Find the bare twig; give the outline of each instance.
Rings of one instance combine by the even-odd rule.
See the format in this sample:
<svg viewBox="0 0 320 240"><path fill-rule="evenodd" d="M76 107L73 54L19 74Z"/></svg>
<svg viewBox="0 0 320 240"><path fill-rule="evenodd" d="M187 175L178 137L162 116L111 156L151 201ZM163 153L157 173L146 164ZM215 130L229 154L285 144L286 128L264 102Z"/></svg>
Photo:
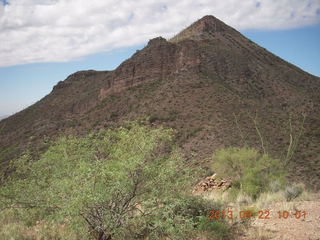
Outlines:
<svg viewBox="0 0 320 240"><path fill-rule="evenodd" d="M293 131L291 115L289 118L289 136L290 140L285 159L285 164L286 166L289 164L293 157L300 140L301 137L303 133L305 120L306 119L306 115L303 115L303 119L301 125L299 129L298 135L295 138L293 135Z"/></svg>
<svg viewBox="0 0 320 240"><path fill-rule="evenodd" d="M256 131L260 139L262 149L264 154L267 154L266 148L265 147L264 140L258 125L257 117L257 113L256 112L254 119L249 113L249 116L252 120L254 124Z"/></svg>

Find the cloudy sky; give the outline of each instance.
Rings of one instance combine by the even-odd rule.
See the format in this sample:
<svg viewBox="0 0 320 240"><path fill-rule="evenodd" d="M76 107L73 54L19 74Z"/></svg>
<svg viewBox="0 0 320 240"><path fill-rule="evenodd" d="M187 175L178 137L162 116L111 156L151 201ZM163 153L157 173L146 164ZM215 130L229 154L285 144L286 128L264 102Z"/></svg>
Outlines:
<svg viewBox="0 0 320 240"><path fill-rule="evenodd" d="M208 14L213 15L240 31L248 37L289 61L316 75L320 75L319 57L320 53L319 45L320 39L320 0L196 0L157 0L18 0L0 0L0 115L9 114L19 110L49 93L55 83L63 79L74 71L88 68L99 69L111 69L115 67L123 60L129 57L136 49L141 48L149 39L160 35L169 38L194 21Z"/></svg>

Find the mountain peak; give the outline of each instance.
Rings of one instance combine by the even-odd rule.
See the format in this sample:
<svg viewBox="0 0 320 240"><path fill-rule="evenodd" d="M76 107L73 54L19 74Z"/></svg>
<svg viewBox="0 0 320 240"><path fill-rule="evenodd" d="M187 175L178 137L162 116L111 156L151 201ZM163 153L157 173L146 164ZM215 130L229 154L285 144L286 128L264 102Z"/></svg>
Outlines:
<svg viewBox="0 0 320 240"><path fill-rule="evenodd" d="M186 39L200 39L204 37L205 36L211 35L215 33L218 33L223 32L231 28L228 26L220 20L215 17L211 15L206 15L192 24L188 27L182 31L170 40L172 42L177 42Z"/></svg>
<svg viewBox="0 0 320 240"><path fill-rule="evenodd" d="M215 17L211 15L206 15L191 25L190 27L194 27L198 26L199 28L197 29L204 31L204 32L209 31L218 31L223 29L217 29L217 26L220 26L225 25L222 21Z"/></svg>
<svg viewBox="0 0 320 240"><path fill-rule="evenodd" d="M289 116L293 127L298 131L302 123L304 133L301 137L301 151L297 151L290 165L290 176L293 180L320 187L319 171L320 167L319 159L320 149L315 147L320 145L319 125L320 127L320 78L315 77L284 61L251 41L234 29L213 16L205 16L181 32L168 42L162 37L151 39L146 47L138 51L112 71L81 71L71 75L64 81L59 82L51 93L30 107L6 119L0 120L0 173L7 169L9 161L16 158L30 146L31 153L41 153L47 146L45 139L56 139L62 134L80 136L106 128L120 126L128 120L141 120L150 117L145 123L151 126L157 125L174 129L174 139L182 153L192 162L200 161L198 167L207 167L207 162L203 160L211 156L213 151L223 146L239 147L245 139L245 145L254 147L261 146L256 132L252 125L251 116L259 117L259 128L264 135L269 152L281 157L282 149L287 149L287 125ZM245 137L240 131L245 131Z"/></svg>

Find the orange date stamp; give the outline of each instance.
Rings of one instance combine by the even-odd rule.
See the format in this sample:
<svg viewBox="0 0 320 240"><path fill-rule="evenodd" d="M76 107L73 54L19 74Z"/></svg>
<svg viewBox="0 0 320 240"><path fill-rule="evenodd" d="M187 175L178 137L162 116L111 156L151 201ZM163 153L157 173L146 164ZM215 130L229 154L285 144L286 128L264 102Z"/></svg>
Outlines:
<svg viewBox="0 0 320 240"><path fill-rule="evenodd" d="M287 210L276 211L274 212L270 210L243 210L238 212L238 216L242 219L265 219L265 220L273 218L284 219L292 218L299 219L306 219L307 215L307 212L302 210L286 211ZM231 208L223 211L217 211L215 210L209 211L209 219L234 219L234 212ZM271 214L274 213L276 214Z"/></svg>

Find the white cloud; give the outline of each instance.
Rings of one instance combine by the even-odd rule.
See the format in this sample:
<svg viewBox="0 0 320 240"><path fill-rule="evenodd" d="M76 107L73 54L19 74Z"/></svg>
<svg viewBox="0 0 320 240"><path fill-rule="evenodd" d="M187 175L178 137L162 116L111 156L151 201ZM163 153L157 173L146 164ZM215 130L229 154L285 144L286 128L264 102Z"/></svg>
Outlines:
<svg viewBox="0 0 320 240"><path fill-rule="evenodd" d="M311 25L320 21L320 0L223 0L182 0L178 1L172 0L58 0L6 0L9 4L3 5L4 0L0 0L0 66L6 66L36 62L49 62L70 61L92 53L110 50L115 48L143 43L150 38L158 36L170 37L194 21L207 14L213 15L239 30L250 29L287 29Z"/></svg>

